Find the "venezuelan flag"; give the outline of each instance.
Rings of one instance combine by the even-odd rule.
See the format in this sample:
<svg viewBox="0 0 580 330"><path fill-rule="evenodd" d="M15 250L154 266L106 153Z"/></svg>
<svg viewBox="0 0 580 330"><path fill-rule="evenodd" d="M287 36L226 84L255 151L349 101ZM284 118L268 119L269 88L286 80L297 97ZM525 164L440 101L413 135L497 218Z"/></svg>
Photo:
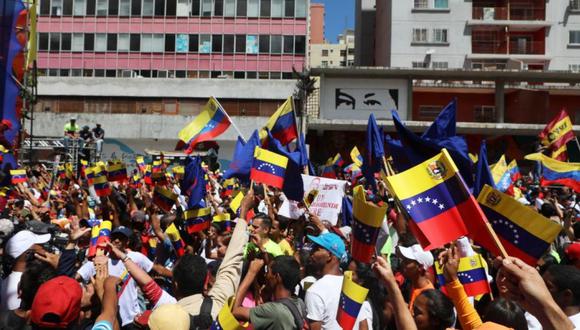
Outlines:
<svg viewBox="0 0 580 330"><path fill-rule="evenodd" d="M341 156L340 153L337 153L332 159L329 165L340 167L341 167L344 165L344 161Z"/></svg>
<svg viewBox="0 0 580 330"><path fill-rule="evenodd" d="M406 171L387 177L387 185L400 201L402 206L412 219L420 233L416 233L423 248L429 250L443 245L460 237L468 234L463 218L482 218L481 212L474 198L466 186L457 168L446 149L442 149L441 153Z"/></svg>
<svg viewBox="0 0 580 330"><path fill-rule="evenodd" d="M20 183L25 182L27 181L27 177L26 170L24 169L17 169L15 170L10 170L11 180L12 184L16 184Z"/></svg>
<svg viewBox="0 0 580 330"><path fill-rule="evenodd" d="M224 110L216 99L212 97L210 97L209 101L199 115L190 123L178 133L179 139L184 143L189 146L188 150L193 148L198 143L211 140L218 136L227 130L231 124L229 118Z"/></svg>
<svg viewBox="0 0 580 330"><path fill-rule="evenodd" d="M70 179L73 179L75 175L74 174L74 168L72 163L67 163L63 166L65 166L65 176Z"/></svg>
<svg viewBox="0 0 580 330"><path fill-rule="evenodd" d="M91 185L93 184L94 174L94 168L92 167L87 167L85 170L85 176L89 185Z"/></svg>
<svg viewBox="0 0 580 330"><path fill-rule="evenodd" d="M111 191L106 175L100 175L102 176L97 176L92 180L93 182L93 186L97 195L97 196L101 197L103 196L107 196L111 194Z"/></svg>
<svg viewBox="0 0 580 330"><path fill-rule="evenodd" d="M244 197L244 195L242 192L238 192L238 194L234 197L229 206L232 211L237 214L238 212L238 210Z"/></svg>
<svg viewBox="0 0 580 330"><path fill-rule="evenodd" d="M241 325L231 312L233 303L234 301L234 297L230 297L227 302L222 308L219 313L215 321L211 324L210 330L243 330L248 328Z"/></svg>
<svg viewBox="0 0 580 330"><path fill-rule="evenodd" d="M225 196L229 196L232 195L236 183L235 178L230 178L223 181L222 186L224 189L224 190L222 194Z"/></svg>
<svg viewBox="0 0 580 330"><path fill-rule="evenodd" d="M491 292L489 284L487 280L487 275L481 255L477 254L472 256L460 258L457 275L458 279L462 284L468 296L476 296ZM435 267L438 281L443 290L446 282L443 273L443 268L438 261L435 261Z"/></svg>
<svg viewBox="0 0 580 330"><path fill-rule="evenodd" d="M547 219L537 212L523 205L508 195L486 185L478 197L478 201L482 209L489 220L498 237L509 255L517 257L530 265L535 266L539 258L548 250L550 245L555 239L561 230L561 226Z"/></svg>
<svg viewBox="0 0 580 330"><path fill-rule="evenodd" d="M158 242L156 237L149 237L148 241L147 242L148 247L147 251L147 255L153 258L155 257L157 250L157 248Z"/></svg>
<svg viewBox="0 0 580 330"><path fill-rule="evenodd" d="M351 247L351 254L354 260L365 263L369 263L375 251L375 247L380 228L387 210L387 206L380 207L366 202L365 192L363 186L359 185L354 188L353 199L353 214L354 218L353 229L353 237Z"/></svg>
<svg viewBox="0 0 580 330"><path fill-rule="evenodd" d="M321 176L327 178L337 179L336 178L336 174L334 168L331 166L324 166L322 170Z"/></svg>
<svg viewBox="0 0 580 330"><path fill-rule="evenodd" d="M172 169L173 174L174 174L178 175L176 174L183 175L185 173L185 169L184 166L174 166Z"/></svg>
<svg viewBox="0 0 580 330"><path fill-rule="evenodd" d="M337 314L337 322L344 330L351 330L354 326L361 308L368 294L369 290L359 285L352 280L352 271L345 271L344 276Z"/></svg>
<svg viewBox="0 0 580 330"><path fill-rule="evenodd" d="M185 224L187 232L190 234L204 230L210 227L211 223L211 208L196 208L198 209L193 209L185 211L184 214Z"/></svg>
<svg viewBox="0 0 580 330"><path fill-rule="evenodd" d="M146 184L150 185L154 184L153 183L151 176L152 174L151 170L151 165L147 165L145 166L144 175L144 180Z"/></svg>
<svg viewBox="0 0 580 330"><path fill-rule="evenodd" d="M265 127L260 130L259 137L263 144L268 135L267 131L270 131L271 135L282 143L282 145L286 145L298 137L295 118L293 107L293 98L289 97L277 110L270 118L266 124Z"/></svg>
<svg viewBox="0 0 580 330"><path fill-rule="evenodd" d="M86 178L86 172L88 165L88 161L80 159L81 167L81 176L82 178Z"/></svg>
<svg viewBox="0 0 580 330"><path fill-rule="evenodd" d="M177 257L181 257L185 252L185 244L181 237L179 232L177 228L174 223L170 224L165 231L165 233L169 238L172 243L176 253Z"/></svg>
<svg viewBox="0 0 580 330"><path fill-rule="evenodd" d="M110 241L111 232L112 228L112 222L107 220L106 221L102 221L99 226L99 230L97 242L97 246L100 247L106 247L106 243Z"/></svg>
<svg viewBox="0 0 580 330"><path fill-rule="evenodd" d="M360 167L358 168L362 167L363 161L364 160L357 147L358 146L354 146L351 151L350 154L351 159L356 166Z"/></svg>
<svg viewBox="0 0 580 330"><path fill-rule="evenodd" d="M64 179L66 177L66 173L65 166L63 165L58 165L57 169L57 173L56 174L58 178Z"/></svg>
<svg viewBox="0 0 580 330"><path fill-rule="evenodd" d="M265 149L258 147L256 147L254 151L254 159L250 175L250 179L256 182L263 183L282 190L283 186L286 168L288 162L288 158Z"/></svg>
<svg viewBox="0 0 580 330"><path fill-rule="evenodd" d="M115 162L117 163L110 163L108 167L107 168L107 176L109 181L111 182L116 181L123 182L127 181L127 172L126 167L123 163L119 162Z"/></svg>
<svg viewBox="0 0 580 330"><path fill-rule="evenodd" d="M552 150L558 150L568 142L574 139L573 127L570 118L565 109L562 109L557 116L553 118L539 135L540 140L543 145L548 147Z"/></svg>
<svg viewBox="0 0 580 330"><path fill-rule="evenodd" d="M133 188L139 188L141 185L141 178L139 174L137 173L136 173L132 175L130 185Z"/></svg>
<svg viewBox="0 0 580 330"><path fill-rule="evenodd" d="M580 163L571 163L558 161L539 153L525 155L525 159L540 161L542 165L542 177L540 182L542 186L553 184L561 184L572 188L576 193L580 193Z"/></svg>
<svg viewBox="0 0 580 330"><path fill-rule="evenodd" d="M88 257L90 258L95 256L96 255L97 243L100 227L99 229L99 224L95 224L91 229L91 236L89 244Z"/></svg>
<svg viewBox="0 0 580 330"><path fill-rule="evenodd" d="M151 173L150 178L153 183L163 184L167 183L167 178L165 170L160 172L155 172Z"/></svg>
<svg viewBox="0 0 580 330"><path fill-rule="evenodd" d="M139 171L142 173L146 172L145 171L146 164L143 156L138 156L135 158Z"/></svg>
<svg viewBox="0 0 580 330"><path fill-rule="evenodd" d="M162 172L161 171L163 170L162 165L163 165L163 161L160 159L156 160L154 160L152 164L152 173Z"/></svg>
<svg viewBox="0 0 580 330"><path fill-rule="evenodd" d="M178 196L170 190L157 186L156 186L154 190L153 197L153 203L166 212L170 211L174 205L176 201Z"/></svg>
<svg viewBox="0 0 580 330"><path fill-rule="evenodd" d="M215 223L219 224L223 230L227 231L227 232L231 231L231 223L230 214L228 213L224 213L216 215L215 215L212 220Z"/></svg>

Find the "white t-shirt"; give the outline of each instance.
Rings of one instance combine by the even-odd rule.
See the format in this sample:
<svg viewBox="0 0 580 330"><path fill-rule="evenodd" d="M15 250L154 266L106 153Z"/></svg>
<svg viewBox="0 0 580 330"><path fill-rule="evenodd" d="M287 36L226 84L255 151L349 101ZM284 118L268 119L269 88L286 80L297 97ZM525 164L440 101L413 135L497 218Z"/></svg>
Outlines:
<svg viewBox="0 0 580 330"><path fill-rule="evenodd" d="M531 314L527 312L525 312L525 317L527 321L528 327L529 330L542 330L543 328L539 321ZM580 329L580 313L576 314L568 317L570 321L574 324L574 328L576 329Z"/></svg>
<svg viewBox="0 0 580 330"><path fill-rule="evenodd" d="M369 302L365 300L362 305L352 330L357 330L359 329L359 325L361 321L366 320L368 329L372 329L373 319L373 315L372 308Z"/></svg>
<svg viewBox="0 0 580 330"><path fill-rule="evenodd" d="M143 311L140 309L138 301L138 286L134 279L130 276L121 260L115 260L109 259L108 266L109 275L121 278L123 284L121 284L123 289L119 301L119 313L121 318L122 326L124 326L132 322L135 316ZM147 272L151 271L153 264L146 256L138 252L129 251L127 254L137 265ZM86 262L77 272L85 282L95 275L95 270L93 262Z"/></svg>
<svg viewBox="0 0 580 330"><path fill-rule="evenodd" d="M306 292L305 300L307 311L307 317L309 320L322 322L322 329L341 329L341 328L336 319L342 286L343 276L331 275L325 275L314 283Z"/></svg>
<svg viewBox="0 0 580 330"><path fill-rule="evenodd" d="M14 310L19 308L21 301L18 295L18 286L23 273L24 272L11 272L7 278L2 281L0 291L0 311Z"/></svg>

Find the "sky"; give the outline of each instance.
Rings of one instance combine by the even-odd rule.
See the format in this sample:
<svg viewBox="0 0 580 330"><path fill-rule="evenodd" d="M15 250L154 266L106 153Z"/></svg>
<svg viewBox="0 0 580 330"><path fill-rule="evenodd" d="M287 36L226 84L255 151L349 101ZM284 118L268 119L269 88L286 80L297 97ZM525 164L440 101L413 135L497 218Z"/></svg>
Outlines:
<svg viewBox="0 0 580 330"><path fill-rule="evenodd" d="M345 28L354 28L354 0L311 0L312 3L324 3L325 7L325 38L332 43L336 43L338 34L342 33Z"/></svg>

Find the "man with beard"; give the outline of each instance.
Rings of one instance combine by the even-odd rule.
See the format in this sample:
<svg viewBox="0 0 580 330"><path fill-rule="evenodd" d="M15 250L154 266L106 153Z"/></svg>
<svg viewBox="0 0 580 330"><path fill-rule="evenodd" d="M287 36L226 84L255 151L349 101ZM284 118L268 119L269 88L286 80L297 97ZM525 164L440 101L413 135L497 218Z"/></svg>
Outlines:
<svg viewBox="0 0 580 330"><path fill-rule="evenodd" d="M306 292L305 301L307 309L307 316L311 330L328 329L341 329L336 319L343 278L342 272L340 268L341 261L346 258L346 253L345 246L341 238L337 235L333 233L325 233L318 236L306 236L314 243L309 262L317 269L316 273L320 273L322 277L312 284Z"/></svg>

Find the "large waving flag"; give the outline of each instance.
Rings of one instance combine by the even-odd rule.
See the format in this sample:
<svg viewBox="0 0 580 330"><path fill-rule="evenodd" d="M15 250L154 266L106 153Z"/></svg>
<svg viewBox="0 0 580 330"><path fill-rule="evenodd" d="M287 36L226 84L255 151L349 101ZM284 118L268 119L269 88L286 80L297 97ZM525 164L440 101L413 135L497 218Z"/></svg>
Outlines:
<svg viewBox="0 0 580 330"><path fill-rule="evenodd" d="M384 151L383 136L383 132L376 122L375 115L371 113L368 120L366 135L366 153L361 170L367 181L367 183L371 185L374 190L376 186L374 174L380 171L382 162L382 158L385 154Z"/></svg>
<svg viewBox="0 0 580 330"><path fill-rule="evenodd" d="M442 139L449 138L456 136L456 115L457 101L455 97L448 105L443 108L434 121L426 131L422 134L422 138L426 138L438 140Z"/></svg>
<svg viewBox="0 0 580 330"><path fill-rule="evenodd" d="M184 212L184 217L186 230L190 234L204 230L210 227L211 223L211 208L200 208L188 210Z"/></svg>
<svg viewBox="0 0 580 330"><path fill-rule="evenodd" d="M304 186L302 176L303 168L300 164L302 157L302 155L300 151L291 152L282 146L281 142L269 134L267 149L279 155L285 156L288 160L284 176L284 181L282 189L285 195L291 200L298 201L302 201L304 197Z"/></svg>
<svg viewBox="0 0 580 330"><path fill-rule="evenodd" d="M188 208L194 208L199 207L200 202L205 198L206 192L206 182L204 170L202 168L202 162L201 157L187 157L183 178L180 183L181 194L189 197L188 204Z"/></svg>
<svg viewBox="0 0 580 330"><path fill-rule="evenodd" d="M219 103L214 97L210 97L209 101L199 115L194 120L181 130L178 134L179 140L189 146L188 149L189 152L200 142L212 140L227 130L231 124L229 117Z"/></svg>
<svg viewBox="0 0 580 330"><path fill-rule="evenodd" d="M342 223L341 221L342 226L351 226L353 222L353 208L352 201L346 196L345 195L342 199L341 217L342 221Z"/></svg>
<svg viewBox="0 0 580 330"><path fill-rule="evenodd" d="M354 146L351 151L350 154L351 160L352 160L354 164L360 168L362 165L364 160L357 147L358 146Z"/></svg>
<svg viewBox="0 0 580 330"><path fill-rule="evenodd" d="M481 255L476 254L472 256L460 258L457 272L457 276L464 288L467 295L470 296L476 296L491 292L488 280L487 279L487 275ZM444 286L446 283L443 273L443 268L438 261L435 261L435 267L438 281L444 292L445 290Z"/></svg>
<svg viewBox="0 0 580 330"><path fill-rule="evenodd" d="M286 169L288 162L288 158L268 150L257 147L254 151L254 158L250 175L250 179L256 182L266 184L281 189L283 188Z"/></svg>
<svg viewBox="0 0 580 330"><path fill-rule="evenodd" d="M560 160L565 160L566 156L566 143L575 138L571 120L565 109L562 109L546 126L543 131L539 134L540 142L552 151L552 158Z"/></svg>
<svg viewBox="0 0 580 330"><path fill-rule="evenodd" d="M316 173L314 167L310 161L308 155L308 151L306 147L304 135L301 132L297 142L297 151L299 151L301 155L300 162L300 166L304 167L308 166L308 174L311 175L315 175Z"/></svg>
<svg viewBox="0 0 580 330"><path fill-rule="evenodd" d="M239 136L235 147L233 157L228 169L224 172L224 179L236 177L242 182L249 183L250 179L250 173L253 160L254 148L260 145L260 138L257 130L255 130L247 142L246 142Z"/></svg>
<svg viewBox="0 0 580 330"><path fill-rule="evenodd" d="M404 172L387 177L387 183L391 192L395 194L404 209L410 216L417 227L410 227L421 232L416 235L425 251L441 246L462 236L468 235L468 231L464 223L464 219L471 218L481 218L482 214L474 198L466 186L458 170L446 149L443 149L441 153Z"/></svg>
<svg viewBox="0 0 580 330"><path fill-rule="evenodd" d="M354 188L353 199L353 214L351 254L353 259L365 263L370 263L372 259L375 249L376 241L383 221L387 210L387 205L380 207L370 203L366 202L365 189L360 185Z"/></svg>
<svg viewBox="0 0 580 330"><path fill-rule="evenodd" d="M359 285L352 280L352 271L345 271L344 274L341 293L339 303L337 314L337 321L343 330L351 330L354 326L362 305L366 299L369 290Z"/></svg>
<svg viewBox="0 0 580 330"><path fill-rule="evenodd" d="M478 196L482 189L485 184L495 187L494 180L489 168L487 157L487 151L486 142L487 141L483 140L480 147L480 151L477 164L475 176L475 182L473 192L474 196Z"/></svg>
<svg viewBox="0 0 580 330"><path fill-rule="evenodd" d="M440 139L433 138L429 136L420 137L409 130L402 122L397 112L393 110L392 114L395 127L399 135L403 149L402 150L405 154L410 165L414 166L440 153L441 149L446 148L455 163L468 187L473 187L473 164L468 154L467 144L464 138L459 136L452 136ZM400 164L395 166L399 168ZM393 158L397 161L396 157Z"/></svg>
<svg viewBox="0 0 580 330"><path fill-rule="evenodd" d="M163 188L157 185L154 190L153 197L153 203L166 212L169 212L175 204L178 196L170 190Z"/></svg>
<svg viewBox="0 0 580 330"><path fill-rule="evenodd" d="M477 199L490 222L499 239L505 248L508 254L519 258L530 265L535 266L539 258L549 249L550 245L561 231L561 226L551 221L535 211L523 205L508 195L503 193L486 185Z"/></svg>
<svg viewBox="0 0 580 330"><path fill-rule="evenodd" d="M284 145L286 145L293 140L298 137L294 112L293 107L293 98L289 97L277 110L269 119L264 128L261 129L259 135L262 142L268 137L268 131Z"/></svg>
<svg viewBox="0 0 580 330"><path fill-rule="evenodd" d="M542 173L540 182L543 187L551 184L559 184L567 186L573 189L576 193L580 193L580 163L570 163L558 161L539 153L527 155L526 154L525 159L539 161L542 165Z"/></svg>
<svg viewBox="0 0 580 330"><path fill-rule="evenodd" d="M174 223L172 223L166 228L165 233L169 238L175 250L177 257L182 257L185 253L185 244L177 228Z"/></svg>

